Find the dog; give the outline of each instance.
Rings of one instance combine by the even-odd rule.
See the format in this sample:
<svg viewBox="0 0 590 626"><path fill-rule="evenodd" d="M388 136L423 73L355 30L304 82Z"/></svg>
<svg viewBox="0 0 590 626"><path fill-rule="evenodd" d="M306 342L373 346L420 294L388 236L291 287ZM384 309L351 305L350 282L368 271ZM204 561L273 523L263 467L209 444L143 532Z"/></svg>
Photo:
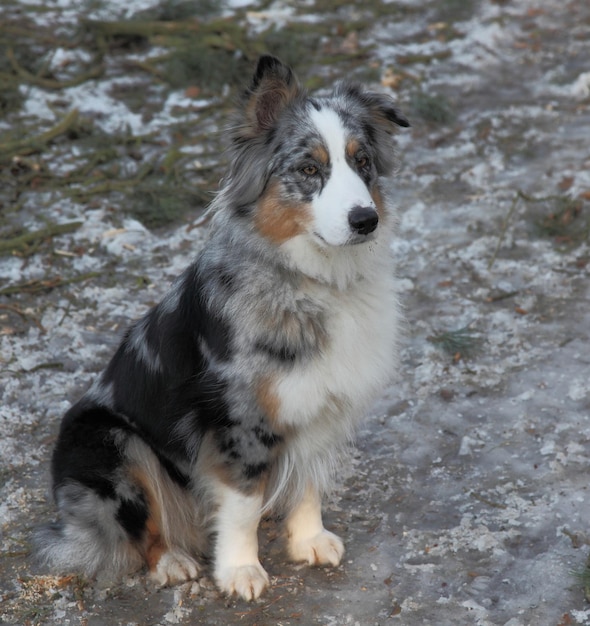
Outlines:
<svg viewBox="0 0 590 626"><path fill-rule="evenodd" d="M118 575L146 567L157 584L170 585L200 577L207 562L219 590L249 601L258 598L270 581L258 558L257 530L262 515L272 510L284 518L289 556L293 561L338 566L344 553L342 540L322 526L321 501L342 464L358 420L389 381L396 367L400 313L390 246L396 219L383 184L394 168L394 129L410 125L389 97L347 82L337 85L328 97L310 97L289 68L273 56L262 56L231 125L230 169L211 205L211 231L206 245L159 304L129 328L111 361L80 400L64 415L52 459L53 492L58 511L58 520L37 530L36 543L41 560L56 570L80 573L89 577Z"/></svg>

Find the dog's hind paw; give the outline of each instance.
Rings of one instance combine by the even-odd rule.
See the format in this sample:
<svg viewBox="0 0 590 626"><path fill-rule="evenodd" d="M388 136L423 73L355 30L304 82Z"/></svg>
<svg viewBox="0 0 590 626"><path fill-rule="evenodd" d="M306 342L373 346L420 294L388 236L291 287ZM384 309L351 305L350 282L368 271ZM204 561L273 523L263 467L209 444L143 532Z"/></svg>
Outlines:
<svg viewBox="0 0 590 626"><path fill-rule="evenodd" d="M169 586L184 582L198 578L199 572L199 564L195 559L180 550L172 549L162 554L154 569L152 569L151 574L152 579L160 586Z"/></svg>
<svg viewBox="0 0 590 626"><path fill-rule="evenodd" d="M344 546L340 538L334 534L324 529L319 533L309 538L292 540L289 547L290 555L293 561L299 562L304 561L311 565L327 565L338 566L344 553Z"/></svg>
<svg viewBox="0 0 590 626"><path fill-rule="evenodd" d="M236 594L246 601L256 600L268 585L269 579L268 575L261 565L259 564L246 565L235 567L229 567L216 572L215 577L218 587L224 592L230 595Z"/></svg>

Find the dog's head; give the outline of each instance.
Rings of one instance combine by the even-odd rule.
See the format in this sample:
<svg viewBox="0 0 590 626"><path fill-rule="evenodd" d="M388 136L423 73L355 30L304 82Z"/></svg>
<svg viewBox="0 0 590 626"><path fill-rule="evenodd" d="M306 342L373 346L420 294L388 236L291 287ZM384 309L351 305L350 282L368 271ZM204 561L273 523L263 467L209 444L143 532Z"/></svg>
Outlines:
<svg viewBox="0 0 590 626"><path fill-rule="evenodd" d="M386 211L379 183L380 177L390 174L393 166L393 148L391 136L397 126L409 126L408 122L397 110L389 96L365 91L356 84L341 83L328 97L311 98L300 86L291 70L274 57L265 56L260 59L251 83L245 94L232 134L234 158L229 180L235 211L252 217L255 229L272 242L280 244L297 237L311 238L320 247L338 247L364 243L373 240Z"/></svg>

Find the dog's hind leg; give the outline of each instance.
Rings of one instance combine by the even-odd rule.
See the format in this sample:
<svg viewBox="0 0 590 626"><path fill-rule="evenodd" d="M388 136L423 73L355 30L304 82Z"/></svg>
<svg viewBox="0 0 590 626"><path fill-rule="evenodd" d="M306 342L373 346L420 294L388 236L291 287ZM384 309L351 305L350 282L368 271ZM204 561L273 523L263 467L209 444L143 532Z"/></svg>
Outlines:
<svg viewBox="0 0 590 626"><path fill-rule="evenodd" d="M151 578L160 586L167 586L198 578L201 568L194 554L203 552L206 544L206 539L198 520L197 503L188 485L182 486L173 481L148 446L138 438L131 438L126 449L126 455L131 464L127 471L128 478L140 489L146 504L146 517L140 543L142 554L150 572Z"/></svg>
<svg viewBox="0 0 590 626"><path fill-rule="evenodd" d="M344 546L339 537L324 528L321 513L321 501L318 492L309 485L302 500L289 515L286 522L289 554L293 561L304 561L311 565L327 565L338 566L344 553Z"/></svg>

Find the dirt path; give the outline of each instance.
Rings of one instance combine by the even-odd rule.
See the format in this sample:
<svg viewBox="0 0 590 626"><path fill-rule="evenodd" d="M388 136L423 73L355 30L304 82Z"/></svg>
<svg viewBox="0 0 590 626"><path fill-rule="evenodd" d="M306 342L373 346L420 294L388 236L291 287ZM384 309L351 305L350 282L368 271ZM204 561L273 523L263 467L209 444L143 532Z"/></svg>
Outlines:
<svg viewBox="0 0 590 626"><path fill-rule="evenodd" d="M365 2L360 9L332 0L309 3L263 3L211 13L215 3L164 2L99 0L79 10L78 3L4 0L0 16L0 623L74 625L241 624L561 626L590 623L589 528L590 390L590 4L583 0L431 1ZM327 525L346 539L347 555L336 570L316 570L285 563L279 528L271 519L262 527L262 555L273 585L260 601L251 605L221 597L206 578L192 585L156 591L141 575L116 584L50 577L30 563L30 529L53 514L48 495L48 461L61 415L104 364L125 325L158 299L203 241L204 229L194 224L223 170L222 126L234 92L258 53L267 49L294 64L312 90L348 75L392 91L412 122L412 130L399 136L400 170L392 186L400 209L400 234L394 243L408 321L399 380L378 403L359 434L358 450L327 507Z"/></svg>

